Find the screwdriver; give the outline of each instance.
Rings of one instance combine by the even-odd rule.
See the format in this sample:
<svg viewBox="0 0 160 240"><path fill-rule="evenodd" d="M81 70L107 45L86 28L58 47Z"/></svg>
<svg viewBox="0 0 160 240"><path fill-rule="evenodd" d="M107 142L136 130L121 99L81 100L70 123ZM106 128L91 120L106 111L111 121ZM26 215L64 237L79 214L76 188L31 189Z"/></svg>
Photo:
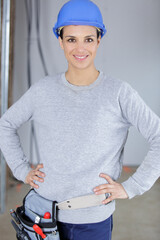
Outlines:
<svg viewBox="0 0 160 240"><path fill-rule="evenodd" d="M36 224L34 224L33 227L34 231L42 237L43 239L47 237L46 236L43 232L41 228Z"/></svg>
<svg viewBox="0 0 160 240"><path fill-rule="evenodd" d="M51 216L50 212L46 212L44 215L45 220L46 219L50 219L51 217Z"/></svg>

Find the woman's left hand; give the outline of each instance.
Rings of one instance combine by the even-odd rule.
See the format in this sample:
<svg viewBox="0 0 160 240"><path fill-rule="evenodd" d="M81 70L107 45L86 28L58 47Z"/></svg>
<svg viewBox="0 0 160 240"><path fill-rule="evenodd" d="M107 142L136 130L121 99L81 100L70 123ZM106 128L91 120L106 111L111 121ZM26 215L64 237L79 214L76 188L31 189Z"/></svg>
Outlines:
<svg viewBox="0 0 160 240"><path fill-rule="evenodd" d="M105 174L101 173L100 176L101 177L106 179L108 183L100 185L94 188L94 191L96 195L104 194L109 193L110 195L107 199L103 201L103 204L106 204L112 201L112 200L119 199L127 199L128 197L128 195L122 185L122 184L116 182L112 180L112 178Z"/></svg>

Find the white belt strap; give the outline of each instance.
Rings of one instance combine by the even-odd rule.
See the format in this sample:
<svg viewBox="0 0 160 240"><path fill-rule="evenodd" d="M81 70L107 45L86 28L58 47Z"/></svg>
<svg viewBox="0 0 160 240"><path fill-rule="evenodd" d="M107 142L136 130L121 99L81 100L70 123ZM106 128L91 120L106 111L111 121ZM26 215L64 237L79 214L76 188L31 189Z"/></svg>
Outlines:
<svg viewBox="0 0 160 240"><path fill-rule="evenodd" d="M108 198L108 193L106 196L105 194L97 195L93 194L89 194L89 195L82 196L74 198L58 203L57 204L58 209L61 210L70 210L84 208L91 207L95 206L102 205L102 201L106 199L107 196Z"/></svg>

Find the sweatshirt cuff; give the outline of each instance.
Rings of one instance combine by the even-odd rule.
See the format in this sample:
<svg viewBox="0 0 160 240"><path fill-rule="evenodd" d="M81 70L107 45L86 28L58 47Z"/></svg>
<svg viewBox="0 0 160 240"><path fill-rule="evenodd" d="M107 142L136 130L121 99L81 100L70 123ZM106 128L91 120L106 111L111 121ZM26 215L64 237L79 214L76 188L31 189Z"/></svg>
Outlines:
<svg viewBox="0 0 160 240"><path fill-rule="evenodd" d="M138 195L142 195L145 191L146 190L142 189L142 187L137 184L135 180L131 177L129 179L121 183L128 195L129 199L133 199L132 198Z"/></svg>
<svg viewBox="0 0 160 240"><path fill-rule="evenodd" d="M30 171L31 170L33 169L29 166L31 165L27 163L27 164L24 165L24 163L22 167L21 165L21 168L16 170L17 171L13 172L13 175L20 181L24 182L25 183L26 176L27 176Z"/></svg>

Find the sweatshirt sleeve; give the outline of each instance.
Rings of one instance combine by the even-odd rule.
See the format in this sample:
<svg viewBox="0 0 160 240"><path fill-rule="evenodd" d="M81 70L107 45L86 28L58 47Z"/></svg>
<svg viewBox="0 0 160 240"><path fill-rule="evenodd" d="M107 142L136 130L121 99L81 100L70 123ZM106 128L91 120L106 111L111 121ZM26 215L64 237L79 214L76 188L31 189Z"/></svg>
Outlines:
<svg viewBox="0 0 160 240"><path fill-rule="evenodd" d="M18 128L24 123L29 120L33 119L33 115L35 100L35 83L23 96L6 111L3 115L0 120L0 148L5 158L5 159L13 174L18 180L25 181L25 178L30 170L31 170L29 163L29 161L25 155L22 148L20 141L19 135L17 133Z"/></svg>
<svg viewBox="0 0 160 240"><path fill-rule="evenodd" d="M160 176L160 119L146 104L135 90L127 83L123 83L122 86L119 97L119 102L123 117L127 123L131 126L135 126L137 129L144 137L148 142L150 147L148 152L145 158L134 174L126 181L122 183L122 184L128 195L130 199L137 195L140 195L149 190L155 182Z"/></svg>

